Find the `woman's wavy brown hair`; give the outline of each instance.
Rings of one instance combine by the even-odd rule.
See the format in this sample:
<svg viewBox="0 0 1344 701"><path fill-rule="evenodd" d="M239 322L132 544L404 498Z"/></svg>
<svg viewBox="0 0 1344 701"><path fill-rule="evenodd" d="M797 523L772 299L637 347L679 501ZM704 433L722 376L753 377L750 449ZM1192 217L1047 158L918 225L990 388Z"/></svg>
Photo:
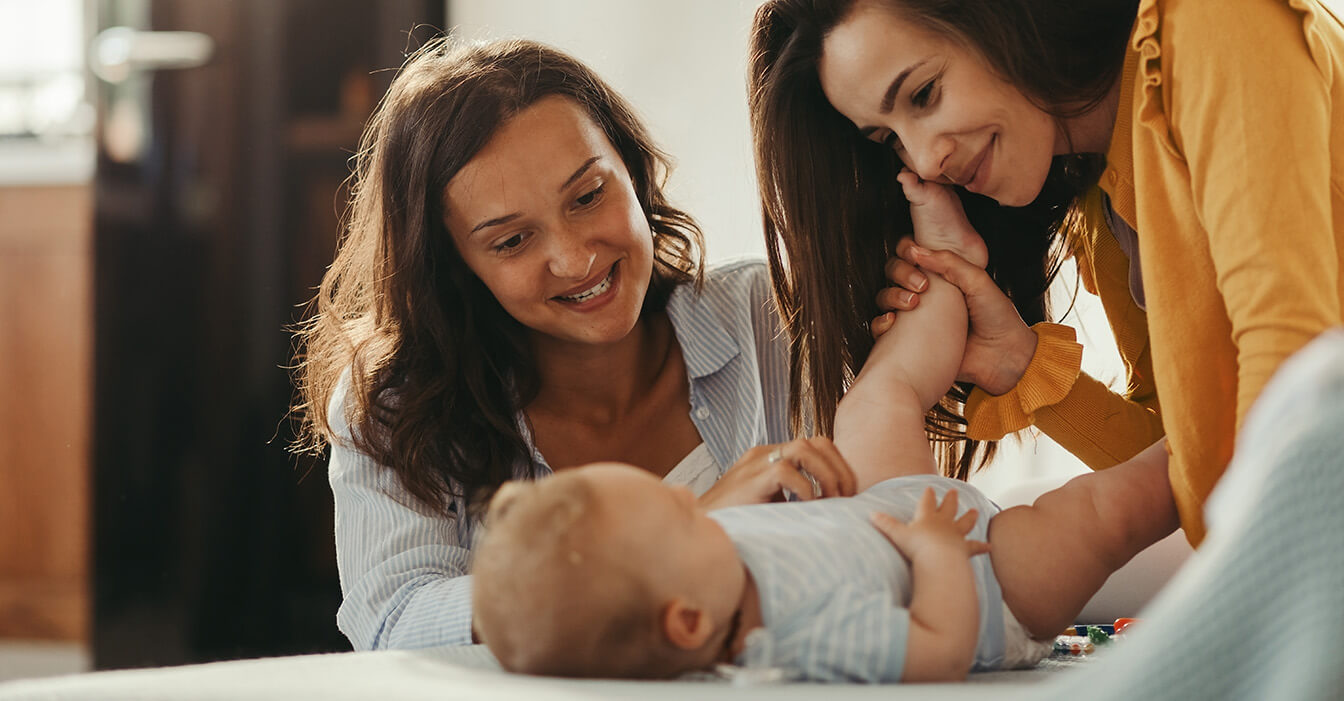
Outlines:
<svg viewBox="0 0 1344 701"><path fill-rule="evenodd" d="M430 42L406 60L364 132L352 176L352 192L339 250L312 303L313 313L298 329L297 379L301 428L296 450L317 452L345 435L337 427L347 423L353 446L393 472L418 502L447 517L456 515L455 498L478 503L482 494L515 477L521 465L536 470L520 410L537 394L539 380L523 326L507 314L460 257L444 222L444 193L450 181L487 143L500 126L542 98L560 95L580 104L621 155L654 238L654 272L641 314L661 310L674 287L702 280L703 234L690 216L670 205L662 190L671 161L653 142L631 106L585 65L552 47L520 39L467 44L445 36Z"/></svg>
<svg viewBox="0 0 1344 701"><path fill-rule="evenodd" d="M877 2L926 28L969 46L1058 122L1099 105L1119 75L1138 0L1116 0L1082 3L1030 0L768 0L756 11L752 36L748 81L756 167L761 191L766 244L775 292L791 342L791 411L795 432L810 424L818 433L831 433L836 405L874 345L866 322L877 315L876 294L884 285L883 264L912 229L908 205L895 178L903 165L891 149L863 138L855 125L834 109L823 94L817 71L824 37L861 2ZM957 188L968 217L984 239L990 253L988 271L1028 324L1048 319L1047 290L1059 266L1061 248L1054 243L1079 195L1097 182L1103 163L1096 154L1057 158L1040 197L1027 207L1010 208ZM963 479L992 457L997 444L966 439L964 405L970 387L959 382L925 418L944 474Z"/></svg>

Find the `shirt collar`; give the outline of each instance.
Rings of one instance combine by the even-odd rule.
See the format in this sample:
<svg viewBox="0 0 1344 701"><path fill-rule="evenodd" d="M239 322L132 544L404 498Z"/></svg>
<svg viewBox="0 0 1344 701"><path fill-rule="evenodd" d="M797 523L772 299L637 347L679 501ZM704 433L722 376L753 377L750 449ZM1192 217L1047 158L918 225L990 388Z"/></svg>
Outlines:
<svg viewBox="0 0 1344 701"><path fill-rule="evenodd" d="M689 376L693 379L699 379L717 372L741 352L735 339L724 327L699 296L692 283L678 285L671 294L665 308L676 333ZM519 411L516 418L524 438L530 447L533 460L546 473L553 471L537 448L524 412Z"/></svg>
<svg viewBox="0 0 1344 701"><path fill-rule="evenodd" d="M667 313L676 333L686 365L688 374L693 379L700 379L718 371L739 354L740 350L736 339L727 331L714 313L711 305L704 302L693 284L688 283L677 286L670 295L667 305Z"/></svg>

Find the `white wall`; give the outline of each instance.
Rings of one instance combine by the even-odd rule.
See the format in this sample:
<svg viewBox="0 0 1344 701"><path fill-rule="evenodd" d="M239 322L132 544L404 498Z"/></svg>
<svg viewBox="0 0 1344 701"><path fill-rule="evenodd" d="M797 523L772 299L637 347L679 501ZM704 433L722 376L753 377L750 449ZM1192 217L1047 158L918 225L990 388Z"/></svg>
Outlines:
<svg viewBox="0 0 1344 701"><path fill-rule="evenodd" d="M764 252L752 161L746 101L745 74L749 25L758 0L448 0L449 19L457 33L468 38L520 36L550 43L588 63L636 106L660 144L679 164L668 185L672 200L697 218L706 232L709 261ZM1030 436L1002 443L999 460L971 480L996 499L1007 488L1040 478L1057 479L1087 470L1082 464L1047 438ZM1084 369L1104 381L1123 382L1122 367L1098 300L1082 292L1067 323L1081 326L1080 339L1085 345ZM1068 308L1069 289L1057 289L1057 310ZM1077 277L1069 265L1060 278L1070 286Z"/></svg>

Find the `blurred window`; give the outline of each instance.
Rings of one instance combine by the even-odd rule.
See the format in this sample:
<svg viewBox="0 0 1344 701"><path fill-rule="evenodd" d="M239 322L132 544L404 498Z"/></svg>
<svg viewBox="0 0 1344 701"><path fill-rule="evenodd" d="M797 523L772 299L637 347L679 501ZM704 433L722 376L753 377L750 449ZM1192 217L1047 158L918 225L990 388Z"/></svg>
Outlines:
<svg viewBox="0 0 1344 701"><path fill-rule="evenodd" d="M86 95L84 60L84 0L0 0L0 143L85 139L93 128L93 112Z"/></svg>

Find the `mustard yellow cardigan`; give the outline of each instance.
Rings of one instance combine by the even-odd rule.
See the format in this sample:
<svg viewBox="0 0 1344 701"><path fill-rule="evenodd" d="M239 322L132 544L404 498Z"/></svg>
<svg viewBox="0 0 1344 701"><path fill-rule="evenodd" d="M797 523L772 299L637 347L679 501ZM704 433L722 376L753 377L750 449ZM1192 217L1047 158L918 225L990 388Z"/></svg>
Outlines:
<svg viewBox="0 0 1344 701"><path fill-rule="evenodd" d="M1119 395L1080 371L1081 351L1068 327L1040 323L1037 353L1016 389L994 398L976 389L967 407L971 437L991 440L1034 424L1095 470L1117 464L1167 433L1172 485L1187 538L1196 545L1204 536L1202 505L1231 458L1237 426L1280 363L1324 329L1340 324L1344 289L1344 26L1317 0L1144 0L1140 5L1124 67L1119 110L1101 183L1116 212L1137 231L1147 314L1134 303L1128 284L1128 260L1105 225L1099 191L1083 201L1085 227L1069 239L1086 288L1100 297L1127 369L1127 389Z"/></svg>

